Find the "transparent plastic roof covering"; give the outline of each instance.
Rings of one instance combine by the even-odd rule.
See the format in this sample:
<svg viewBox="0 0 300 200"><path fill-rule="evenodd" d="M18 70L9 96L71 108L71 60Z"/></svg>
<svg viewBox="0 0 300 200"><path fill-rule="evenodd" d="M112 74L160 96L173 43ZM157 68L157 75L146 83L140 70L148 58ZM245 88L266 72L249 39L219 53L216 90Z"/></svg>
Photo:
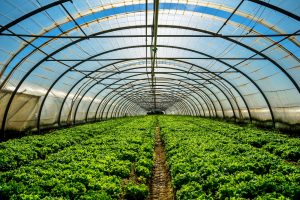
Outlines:
<svg viewBox="0 0 300 200"><path fill-rule="evenodd" d="M300 124L300 118L300 40L300 1L290 0L199 0L183 1L162 0L156 1L90 0L1 0L0 5L0 123L3 137L7 129L22 130L30 128L42 128L98 120L115 117L144 114L150 111L162 111L166 113L202 116L233 118L237 120L262 121L269 122L274 126L280 124Z"/></svg>

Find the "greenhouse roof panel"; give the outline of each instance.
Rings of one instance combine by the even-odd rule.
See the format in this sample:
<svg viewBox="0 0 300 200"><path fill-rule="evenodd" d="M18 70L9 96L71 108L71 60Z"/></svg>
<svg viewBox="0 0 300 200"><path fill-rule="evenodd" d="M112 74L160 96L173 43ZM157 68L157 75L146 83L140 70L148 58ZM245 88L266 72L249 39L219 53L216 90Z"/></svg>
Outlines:
<svg viewBox="0 0 300 200"><path fill-rule="evenodd" d="M169 88L182 88L182 84L192 85L193 89L189 89L191 96L182 97L182 93L178 94L178 99L195 98L206 105L212 115L223 117L254 118L258 120L265 120L268 115L275 126L277 116L281 121L285 117L280 115L279 110L271 108L281 107L286 109L284 113L292 112L288 106L298 104L292 99L300 99L299 59L300 11L300 2L291 0L287 1L273 1L237 0L233 1L217 0L172 1L168 0L154 1L127 1L115 0L111 1L73 0L48 1L42 0L18 1L2 0L0 8L0 62L0 83L1 91L11 93L0 116L2 121L2 130L6 129L10 110L15 109L17 98L24 93L37 96L40 102L36 109L37 128L40 129L41 120L48 118L45 105L56 103L61 108L57 112L68 112L75 116L74 112L89 112L91 106L95 104L111 103L116 99L129 98L117 90L124 88L126 94L135 96L135 90L129 88L139 86L139 79L143 82L145 90L152 92L151 99L156 99L156 94L167 88L160 89L158 82L165 79ZM142 100L133 102L136 106L140 106L147 111L154 109L161 99L151 105L143 103ZM285 122L294 121L288 113ZM61 122L59 117L52 120L54 124ZM227 113L226 117L224 110L233 110ZM272 98L282 94L281 98ZM249 113L243 117L241 113ZM258 111L257 107L264 108ZM163 104L165 109L169 107Z"/></svg>

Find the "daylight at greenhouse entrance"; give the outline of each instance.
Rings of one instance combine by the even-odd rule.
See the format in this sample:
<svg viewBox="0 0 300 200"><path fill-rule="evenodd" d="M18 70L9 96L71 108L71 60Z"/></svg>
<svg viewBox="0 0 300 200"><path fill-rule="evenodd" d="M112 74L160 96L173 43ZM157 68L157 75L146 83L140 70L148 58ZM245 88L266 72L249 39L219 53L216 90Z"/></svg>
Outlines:
<svg viewBox="0 0 300 200"><path fill-rule="evenodd" d="M85 200L190 200L197 199L220 200L241 199L273 200L277 199L300 200L300 0L141 0L0 0L0 200L80 199Z"/></svg>

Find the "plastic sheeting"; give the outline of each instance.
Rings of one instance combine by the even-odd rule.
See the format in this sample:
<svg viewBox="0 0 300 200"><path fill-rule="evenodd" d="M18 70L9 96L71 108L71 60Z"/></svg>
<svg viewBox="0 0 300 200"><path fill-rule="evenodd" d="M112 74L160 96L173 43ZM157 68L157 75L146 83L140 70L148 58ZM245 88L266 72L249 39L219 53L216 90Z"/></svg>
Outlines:
<svg viewBox="0 0 300 200"><path fill-rule="evenodd" d="M153 22L153 1L149 1L146 14L146 2L136 1L105 0L101 1L83 0L64 1L32 0L28 1L18 0L2 0L0 4L0 86L1 90L0 121L2 133L6 130L23 130L31 128L40 128L85 122L123 116L144 114L153 109L154 98L157 104L155 108L171 114L183 114L209 117L232 118L240 120L253 120L269 122L274 125L285 124L295 125L300 123L300 95L299 91L300 75L299 44L300 24L299 20L300 2L292 0L283 1L254 1L250 0L238 1L213 0L209 1L197 0L188 1L182 0L177 1L161 0L159 4L157 55L155 71L156 83L154 95L150 82L151 61L150 57L151 53L151 37L146 40L145 35L151 36Z"/></svg>

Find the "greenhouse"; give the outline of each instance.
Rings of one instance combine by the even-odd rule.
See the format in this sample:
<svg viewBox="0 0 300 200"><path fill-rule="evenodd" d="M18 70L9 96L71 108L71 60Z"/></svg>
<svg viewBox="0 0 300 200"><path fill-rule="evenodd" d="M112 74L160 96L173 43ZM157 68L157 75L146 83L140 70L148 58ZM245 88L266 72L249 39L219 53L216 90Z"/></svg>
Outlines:
<svg viewBox="0 0 300 200"><path fill-rule="evenodd" d="M153 0L138 1L110 0L0 0L0 199L126 199L130 200L219 199L300 199L300 14L300 1L294 0Z"/></svg>

